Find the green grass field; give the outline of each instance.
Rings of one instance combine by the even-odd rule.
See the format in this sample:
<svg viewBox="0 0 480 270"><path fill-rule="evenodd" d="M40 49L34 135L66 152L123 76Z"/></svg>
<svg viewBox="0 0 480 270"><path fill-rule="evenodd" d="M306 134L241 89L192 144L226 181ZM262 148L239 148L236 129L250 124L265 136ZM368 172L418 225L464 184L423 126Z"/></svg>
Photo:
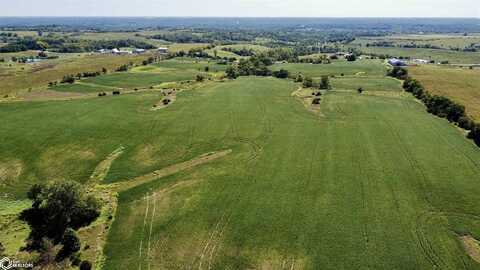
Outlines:
<svg viewBox="0 0 480 270"><path fill-rule="evenodd" d="M402 85L400 81L392 78L384 77L364 77L353 76L349 77L336 77L330 79L332 86L335 89L356 90L361 87L366 91L402 91Z"/></svg>
<svg viewBox="0 0 480 270"><path fill-rule="evenodd" d="M22 102L0 104L3 125L0 131L0 165L2 192L10 200L22 200L31 184L48 180L70 179L85 183L97 165L116 149L123 145L124 151L113 163L104 181L125 186L129 179L215 151L231 149L231 153L216 160L138 185L120 193L118 208L104 251L107 258L103 269L437 269L480 269L480 265L472 260L463 249L459 236L468 234L480 240L480 185L478 181L480 170L480 150L450 123L425 112L425 108L409 95L387 95L400 90L398 81L383 77L386 66L380 61L337 62L329 65L286 64L274 66L314 77L343 73L348 76L332 78L333 90L323 94L319 112L311 112L292 93L300 87L291 81L271 78L243 77L233 81L205 83L202 87L178 93L176 101L162 110L152 111L151 107L163 97L160 92L147 92L68 101ZM97 77L93 83L126 87L136 84L158 83L162 71L134 71ZM385 96L358 94L354 91L335 91L335 87L355 90L359 82L369 90L386 92ZM26 205L20 204L0 208L0 214L10 214ZM172 62L152 67L168 70Z"/></svg>
<svg viewBox="0 0 480 270"><path fill-rule="evenodd" d="M384 76L387 70L387 66L382 61L378 60L359 60L354 62L350 62L339 60L340 61L335 61L330 64L312 64L294 63L278 64L274 65L274 69L278 70L282 68L288 70L293 73L301 73L306 76L313 77L320 77L323 75L334 75L338 76L342 74L347 75L381 76Z"/></svg>
<svg viewBox="0 0 480 270"><path fill-rule="evenodd" d="M105 91L110 91L116 88L128 89L129 88L145 88L167 82L174 82L190 80L194 80L197 74L201 74L223 72L227 66L205 61L194 61L191 59L174 59L147 66L139 66L133 68L127 72L118 72L100 76L83 79L79 82L72 84L61 84L51 87L52 90L67 92L90 93L95 93ZM206 71L205 67L208 67L208 71Z"/></svg>

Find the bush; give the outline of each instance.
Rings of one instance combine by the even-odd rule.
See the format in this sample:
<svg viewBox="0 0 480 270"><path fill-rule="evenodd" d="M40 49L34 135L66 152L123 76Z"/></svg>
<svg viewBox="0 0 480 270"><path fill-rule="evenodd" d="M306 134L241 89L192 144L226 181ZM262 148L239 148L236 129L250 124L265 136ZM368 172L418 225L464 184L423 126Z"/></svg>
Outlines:
<svg viewBox="0 0 480 270"><path fill-rule="evenodd" d="M352 61L350 62L355 61L356 61L356 57L355 54L348 54L344 57L348 60L346 61Z"/></svg>
<svg viewBox="0 0 480 270"><path fill-rule="evenodd" d="M196 76L196 80L197 82L201 82L204 81L205 77L201 74L197 74Z"/></svg>
<svg viewBox="0 0 480 270"><path fill-rule="evenodd" d="M281 78L284 79L289 77L289 71L288 71L284 69L280 69L279 71L275 71L273 72L273 76L277 78Z"/></svg>
<svg viewBox="0 0 480 270"><path fill-rule="evenodd" d="M88 261L84 260L86 261L82 261L80 265L80 268L78 269L83 270L91 270L92 268L92 264Z"/></svg>
<svg viewBox="0 0 480 270"><path fill-rule="evenodd" d="M390 76L398 79L403 80L407 79L408 75L408 71L404 68L396 66L393 69L387 72L387 76Z"/></svg>
<svg viewBox="0 0 480 270"><path fill-rule="evenodd" d="M321 79L319 86L320 89L330 89L330 85L329 78L328 76L322 76Z"/></svg>
<svg viewBox="0 0 480 270"><path fill-rule="evenodd" d="M304 88L308 88L313 87L313 82L312 78L308 77L304 78L303 82L303 86Z"/></svg>
<svg viewBox="0 0 480 270"><path fill-rule="evenodd" d="M470 129L474 128L475 124L468 116L461 116L460 118L459 116L458 123L459 127L460 127L466 130L472 130Z"/></svg>
<svg viewBox="0 0 480 270"><path fill-rule="evenodd" d="M359 87L357 90L360 95L363 91L364 91L362 87Z"/></svg>
<svg viewBox="0 0 480 270"><path fill-rule="evenodd" d="M316 105L320 104L321 99L319 98L315 98L312 100L312 104Z"/></svg>
<svg viewBox="0 0 480 270"><path fill-rule="evenodd" d="M111 93L114 95L120 95L120 91L118 90L116 90Z"/></svg>

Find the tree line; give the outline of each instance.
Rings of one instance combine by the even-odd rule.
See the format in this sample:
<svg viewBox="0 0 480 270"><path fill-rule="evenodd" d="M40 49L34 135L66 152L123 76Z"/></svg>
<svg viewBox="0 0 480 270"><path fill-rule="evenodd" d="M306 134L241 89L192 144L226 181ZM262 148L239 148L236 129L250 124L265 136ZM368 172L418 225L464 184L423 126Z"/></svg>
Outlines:
<svg viewBox="0 0 480 270"><path fill-rule="evenodd" d="M419 81L409 76L407 69L400 67L395 67L386 75L403 80L403 87L406 92L412 93L417 99L421 100L426 107L428 112L442 118L446 118L447 120L468 131L469 131L467 137L475 142L480 147L480 123L476 123L468 116L466 114L464 106L455 102L447 97L430 94Z"/></svg>

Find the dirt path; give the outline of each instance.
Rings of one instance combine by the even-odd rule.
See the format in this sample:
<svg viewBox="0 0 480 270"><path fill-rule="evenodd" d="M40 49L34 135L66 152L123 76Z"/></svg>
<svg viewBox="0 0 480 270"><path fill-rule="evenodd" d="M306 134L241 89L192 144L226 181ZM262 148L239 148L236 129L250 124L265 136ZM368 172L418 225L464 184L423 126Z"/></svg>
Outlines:
<svg viewBox="0 0 480 270"><path fill-rule="evenodd" d="M124 150L124 146L121 146L115 150L107 156L104 160L99 163L93 172L88 181L88 184L97 184L103 181L103 180L106 176L108 173L113 162L122 154Z"/></svg>
<svg viewBox="0 0 480 270"><path fill-rule="evenodd" d="M230 149L222 151L207 153L200 156L191 160L169 166L165 168L151 172L151 173L141 176L125 181L120 181L120 183L112 184L112 186L115 186L118 192L124 191L162 177L168 176L187 169L203 164L227 155L233 151Z"/></svg>

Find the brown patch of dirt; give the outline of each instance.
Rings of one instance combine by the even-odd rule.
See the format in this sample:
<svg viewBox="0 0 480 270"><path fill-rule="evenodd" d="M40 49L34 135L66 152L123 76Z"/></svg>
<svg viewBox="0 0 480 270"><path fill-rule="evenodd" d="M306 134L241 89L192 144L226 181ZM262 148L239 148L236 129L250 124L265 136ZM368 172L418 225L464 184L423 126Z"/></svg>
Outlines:
<svg viewBox="0 0 480 270"><path fill-rule="evenodd" d="M4 186L13 183L18 179L22 172L23 168L23 164L21 160L15 159L13 160L6 161L4 162L0 162L0 186Z"/></svg>
<svg viewBox="0 0 480 270"><path fill-rule="evenodd" d="M159 178L174 174L181 171L203 164L227 155L233 151L230 149L222 151L208 153L200 156L191 160L169 166L165 168L158 170L154 171L151 173L131 179L126 181L122 181L116 184L111 185L117 185L118 191L123 191L132 188Z"/></svg>
<svg viewBox="0 0 480 270"><path fill-rule="evenodd" d="M463 235L465 236L460 236L459 238L467 254L475 261L479 263L480 263L480 242L476 239L469 235Z"/></svg>

